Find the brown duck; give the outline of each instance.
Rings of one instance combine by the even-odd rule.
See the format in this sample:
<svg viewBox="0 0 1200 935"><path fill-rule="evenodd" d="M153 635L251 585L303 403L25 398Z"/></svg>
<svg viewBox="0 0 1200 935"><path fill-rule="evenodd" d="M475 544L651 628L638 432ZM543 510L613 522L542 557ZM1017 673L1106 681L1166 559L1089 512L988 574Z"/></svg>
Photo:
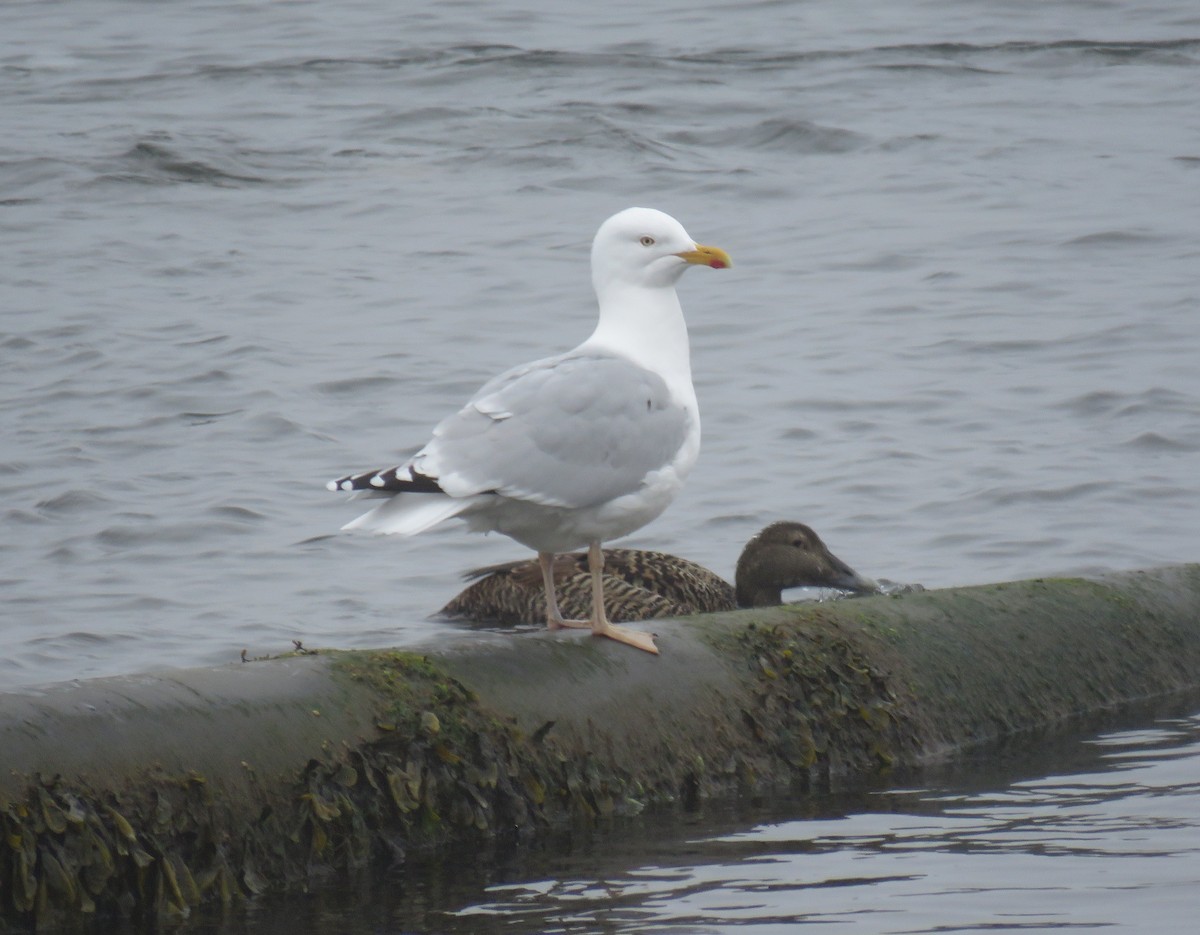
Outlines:
<svg viewBox="0 0 1200 935"><path fill-rule="evenodd" d="M811 528L799 522L774 522L750 539L737 562L734 586L699 564L666 553L629 549L604 549L603 587L606 613L612 621L633 621L780 604L784 587L821 586L871 594L879 589L875 582L860 575L834 555ZM442 609L442 616L508 624L541 622L546 612L541 569L536 561L518 561L475 569L464 576L475 581ZM588 616L592 590L585 552L557 555L553 568L556 593L563 616Z"/></svg>

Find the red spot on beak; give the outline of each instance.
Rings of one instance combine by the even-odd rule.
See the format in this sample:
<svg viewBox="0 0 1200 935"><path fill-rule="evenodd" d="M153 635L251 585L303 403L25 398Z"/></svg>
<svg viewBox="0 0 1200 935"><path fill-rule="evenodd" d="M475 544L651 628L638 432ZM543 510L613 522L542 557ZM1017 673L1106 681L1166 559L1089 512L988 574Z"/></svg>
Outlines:
<svg viewBox="0 0 1200 935"><path fill-rule="evenodd" d="M710 268L718 269L725 268L726 264L722 261L718 259L714 259L709 262Z"/></svg>

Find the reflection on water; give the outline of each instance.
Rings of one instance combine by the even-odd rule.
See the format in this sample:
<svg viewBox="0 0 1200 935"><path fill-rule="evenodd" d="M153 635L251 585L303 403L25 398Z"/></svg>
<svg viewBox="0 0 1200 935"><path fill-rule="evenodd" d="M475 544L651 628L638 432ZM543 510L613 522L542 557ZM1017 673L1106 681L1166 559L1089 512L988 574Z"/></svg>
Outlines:
<svg viewBox="0 0 1200 935"><path fill-rule="evenodd" d="M1095 751L1095 762L1085 772L1053 774L986 792L934 785L869 794L848 813L759 824L748 830L701 839L687 862L677 866L643 865L601 882L569 878L493 886L485 899L456 913L458 919L488 915L539 917L544 924L531 930L721 931L750 926L759 931L797 923L853 923L855 932L938 932L980 929L1095 928L1126 926L1132 931L1193 931L1200 906L1200 716L1158 723L1155 729L1104 735L1083 744Z"/></svg>
<svg viewBox="0 0 1200 935"><path fill-rule="evenodd" d="M265 901L220 922L193 920L188 932L308 935L399 935L403 933L775 933L810 924L862 934L1055 930L1193 934L1200 909L1200 715L1194 698L1163 715L1143 714L1133 728L1072 737L1030 739L879 786L837 795L706 809L689 815L648 815L642 820L560 835L533 848L472 848L347 887L324 888L298 900Z"/></svg>

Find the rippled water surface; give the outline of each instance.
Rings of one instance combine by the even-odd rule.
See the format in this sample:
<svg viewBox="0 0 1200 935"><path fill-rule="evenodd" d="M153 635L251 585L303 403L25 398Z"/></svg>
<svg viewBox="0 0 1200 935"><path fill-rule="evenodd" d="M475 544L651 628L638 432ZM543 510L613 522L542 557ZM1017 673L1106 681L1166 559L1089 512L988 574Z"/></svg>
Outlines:
<svg viewBox="0 0 1200 935"><path fill-rule="evenodd" d="M413 10L387 3L162 4L83 0L0 6L0 250L0 633L0 684L11 686L161 667L207 664L306 645L360 646L445 640L451 629L427 618L458 589L461 570L522 554L511 542L449 527L411 542L328 536L357 512L322 483L343 470L386 465L423 443L431 426L499 368L574 345L593 325L586 247L603 217L634 202L663 208L736 258L732 271L692 270L681 285L706 433L700 461L679 501L629 542L684 554L728 575L747 536L777 517L808 521L860 572L936 586L1197 560L1200 519L1200 240L1200 14L1192 2L833 4L548 4L442 3Z"/></svg>

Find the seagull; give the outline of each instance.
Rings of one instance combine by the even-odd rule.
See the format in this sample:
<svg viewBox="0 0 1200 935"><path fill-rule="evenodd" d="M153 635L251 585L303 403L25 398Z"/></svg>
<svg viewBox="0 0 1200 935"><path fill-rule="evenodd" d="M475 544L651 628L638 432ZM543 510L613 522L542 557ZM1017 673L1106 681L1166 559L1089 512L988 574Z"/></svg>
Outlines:
<svg viewBox="0 0 1200 935"><path fill-rule="evenodd" d="M612 621L629 621L780 605L783 589L803 586L831 588L856 594L879 593L879 584L859 574L833 553L810 526L795 521L779 521L768 525L747 542L737 562L734 586L702 565L668 553L631 549L606 549L604 555L606 613ZM521 560L475 569L464 576L473 582L445 606L438 615L452 618L520 624L544 615L543 589L536 562ZM587 606L590 599L585 553L575 552L557 556L554 566L558 604L568 612Z"/></svg>
<svg viewBox="0 0 1200 935"><path fill-rule="evenodd" d="M591 245L591 272L600 313L594 332L574 350L514 367L490 380L458 411L438 423L429 442L403 465L338 477L327 488L387 499L342 528L383 534L416 535L458 516L474 531L502 533L536 552L542 573L548 628L578 627L657 655L652 634L613 625L605 614L602 542L631 533L660 515L679 492L699 453L700 419L691 374L687 329L675 287L683 272L694 264L719 269L733 265L725 250L696 243L677 220L659 210L633 207L613 215L600 226ZM556 554L586 547L592 588L590 620L564 619L555 597L554 564Z"/></svg>

